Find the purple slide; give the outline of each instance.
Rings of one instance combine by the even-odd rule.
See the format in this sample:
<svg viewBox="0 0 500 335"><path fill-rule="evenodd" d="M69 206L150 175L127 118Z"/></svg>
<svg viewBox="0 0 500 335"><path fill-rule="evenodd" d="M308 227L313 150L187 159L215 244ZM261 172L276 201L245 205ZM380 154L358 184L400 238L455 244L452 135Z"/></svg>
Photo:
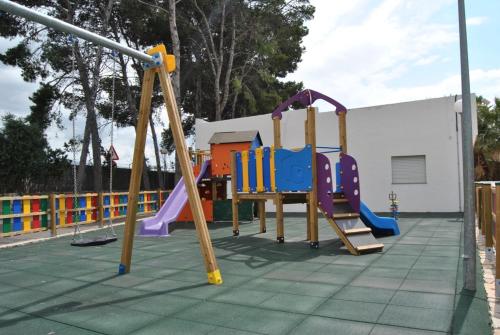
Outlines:
<svg viewBox="0 0 500 335"><path fill-rule="evenodd" d="M145 219L141 222L139 236L169 236L168 225L175 221L187 202L188 198L183 178L181 178L172 192L158 213L152 218ZM206 175L209 170L210 164L210 160L203 162L199 175L195 178L196 184Z"/></svg>

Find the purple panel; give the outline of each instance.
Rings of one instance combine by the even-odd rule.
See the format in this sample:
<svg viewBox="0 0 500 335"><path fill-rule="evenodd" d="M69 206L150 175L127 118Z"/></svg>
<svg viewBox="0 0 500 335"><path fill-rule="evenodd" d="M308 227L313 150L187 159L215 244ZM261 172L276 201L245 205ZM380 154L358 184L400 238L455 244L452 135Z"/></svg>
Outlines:
<svg viewBox="0 0 500 335"><path fill-rule="evenodd" d="M347 112L347 108L335 100L323 94L313 90L307 89L302 91L291 97L282 103L274 110L272 114L272 118L282 118L282 112L289 108L293 103L297 102L304 106L309 106L318 99L321 99L331 104L336 107L336 112L337 116L340 112Z"/></svg>
<svg viewBox="0 0 500 335"><path fill-rule="evenodd" d="M360 213L360 190L358 168L356 160L352 157L346 154L340 154L341 181L341 186L345 196L348 199L349 203L356 213Z"/></svg>
<svg viewBox="0 0 500 335"><path fill-rule="evenodd" d="M333 202L331 197L333 190L332 185L332 181L331 164L329 159L324 155L316 152L317 185L318 206L330 217L333 216Z"/></svg>

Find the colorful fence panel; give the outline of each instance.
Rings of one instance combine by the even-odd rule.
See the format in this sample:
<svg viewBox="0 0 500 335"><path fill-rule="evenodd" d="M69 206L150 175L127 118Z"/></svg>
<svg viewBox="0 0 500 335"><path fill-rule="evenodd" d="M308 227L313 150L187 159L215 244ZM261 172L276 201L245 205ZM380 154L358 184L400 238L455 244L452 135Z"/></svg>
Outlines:
<svg viewBox="0 0 500 335"><path fill-rule="evenodd" d="M115 192L111 194L104 192L101 196L97 193L71 194L36 195L22 196L10 196L0 197L0 232L3 237L36 232L51 229L53 233L57 233L57 228L70 227L77 223L82 224L94 224L108 218L118 219L126 217L128 205L128 192ZM160 208L166 200L170 191L166 190L140 192L138 199L139 214L148 215L152 214ZM54 221L55 227L51 228Z"/></svg>

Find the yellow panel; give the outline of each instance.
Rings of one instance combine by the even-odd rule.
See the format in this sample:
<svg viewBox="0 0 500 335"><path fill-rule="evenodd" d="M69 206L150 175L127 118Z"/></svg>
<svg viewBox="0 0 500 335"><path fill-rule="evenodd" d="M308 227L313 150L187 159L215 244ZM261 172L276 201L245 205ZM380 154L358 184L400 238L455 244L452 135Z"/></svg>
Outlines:
<svg viewBox="0 0 500 335"><path fill-rule="evenodd" d="M263 169L263 149L260 147L255 149L256 165L256 170L257 188L257 192L263 192L264 190Z"/></svg>
<svg viewBox="0 0 500 335"><path fill-rule="evenodd" d="M92 207L92 204L91 197L88 193L86 196L86 206L87 210L86 211L87 221L90 221L92 217L92 210L88 209Z"/></svg>
<svg viewBox="0 0 500 335"><path fill-rule="evenodd" d="M23 219L23 231L30 231L31 229L31 217L29 216L24 216ZM23 214L28 214L31 212L30 199L23 199Z"/></svg>
<svg viewBox="0 0 500 335"><path fill-rule="evenodd" d="M271 146L270 155L270 170L271 188L272 192L274 192L276 191L275 178L275 155L274 146Z"/></svg>
<svg viewBox="0 0 500 335"><path fill-rule="evenodd" d="M66 198L62 197L60 198L59 199L59 222L60 226L64 226L66 222L65 211L65 199Z"/></svg>
<svg viewBox="0 0 500 335"><path fill-rule="evenodd" d="M175 56L170 54L167 54L166 48L164 44L159 44L145 52L149 55L152 55L159 52L162 56L164 63L166 69L168 73L175 71L176 67Z"/></svg>
<svg viewBox="0 0 500 335"><path fill-rule="evenodd" d="M243 151L241 152L242 166L243 186L243 192L249 192L249 184L248 165L248 151Z"/></svg>

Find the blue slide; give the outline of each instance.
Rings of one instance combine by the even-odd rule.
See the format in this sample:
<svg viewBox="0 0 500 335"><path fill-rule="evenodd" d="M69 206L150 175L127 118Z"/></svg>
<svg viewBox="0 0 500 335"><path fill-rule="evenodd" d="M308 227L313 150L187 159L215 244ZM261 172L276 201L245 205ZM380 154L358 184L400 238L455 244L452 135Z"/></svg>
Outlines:
<svg viewBox="0 0 500 335"><path fill-rule="evenodd" d="M360 210L361 219L365 225L371 228L374 235L382 236L381 235L387 236L390 235L399 235L400 233L399 228L395 219L390 217L380 217L376 215L361 201Z"/></svg>

